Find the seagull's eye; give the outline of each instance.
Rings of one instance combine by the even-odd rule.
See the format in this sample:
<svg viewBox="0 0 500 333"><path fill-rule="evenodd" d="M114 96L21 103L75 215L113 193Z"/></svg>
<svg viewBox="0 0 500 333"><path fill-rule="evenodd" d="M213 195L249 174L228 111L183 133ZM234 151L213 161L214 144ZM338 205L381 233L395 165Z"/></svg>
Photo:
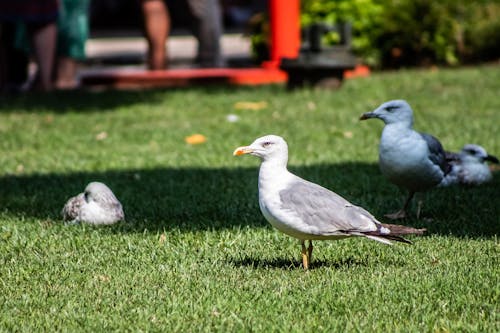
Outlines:
<svg viewBox="0 0 500 333"><path fill-rule="evenodd" d="M84 198L87 203L89 200L89 193L88 192L84 192Z"/></svg>
<svg viewBox="0 0 500 333"><path fill-rule="evenodd" d="M471 148L470 149L466 149L466 152L472 155L476 155L477 153L477 151Z"/></svg>
<svg viewBox="0 0 500 333"><path fill-rule="evenodd" d="M262 142L262 147L266 148L267 147L273 144L271 143L273 142L267 141L263 143Z"/></svg>
<svg viewBox="0 0 500 333"><path fill-rule="evenodd" d="M387 106L386 109L388 112L392 112L398 109L398 106Z"/></svg>

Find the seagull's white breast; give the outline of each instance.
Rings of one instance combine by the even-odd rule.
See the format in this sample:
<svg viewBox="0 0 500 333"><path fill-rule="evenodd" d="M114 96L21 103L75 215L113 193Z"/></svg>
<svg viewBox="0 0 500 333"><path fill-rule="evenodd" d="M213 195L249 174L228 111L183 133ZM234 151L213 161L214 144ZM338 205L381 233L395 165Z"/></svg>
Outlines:
<svg viewBox="0 0 500 333"><path fill-rule="evenodd" d="M295 238L302 239L310 239L312 234L311 227L302 221L301 218L292 212L282 209L282 204L280 196L280 192L288 186L296 177L285 169L268 166L263 163L259 173L259 204L261 211L265 218L273 227L286 234Z"/></svg>
<svg viewBox="0 0 500 333"><path fill-rule="evenodd" d="M112 224L117 222L117 215L115 211L103 209L100 205L93 201L87 203L81 207L79 219L84 222L91 224L100 225Z"/></svg>
<svg viewBox="0 0 500 333"><path fill-rule="evenodd" d="M382 135L379 150L379 164L381 172L392 182L399 186L406 188L413 191L421 191L440 183L443 177L443 171L429 159L429 150L426 141L416 132L410 129L399 127L395 125L385 125Z"/></svg>
<svg viewBox="0 0 500 333"><path fill-rule="evenodd" d="M479 185L486 182L490 181L492 177L491 172L487 164L478 162L471 162L469 163L465 163L458 168L460 168L458 174L459 179L460 183L468 185Z"/></svg>

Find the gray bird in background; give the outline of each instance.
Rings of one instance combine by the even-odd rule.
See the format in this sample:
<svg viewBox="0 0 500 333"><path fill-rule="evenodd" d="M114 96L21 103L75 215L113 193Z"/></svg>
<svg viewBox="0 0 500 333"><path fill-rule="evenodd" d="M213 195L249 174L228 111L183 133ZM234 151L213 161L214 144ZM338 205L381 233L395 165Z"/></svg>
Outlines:
<svg viewBox="0 0 500 333"><path fill-rule="evenodd" d="M400 225L382 224L372 215L364 209L351 203L339 195L321 186L303 179L287 171L288 151L288 146L283 138L273 135L269 135L257 139L250 145L237 148L232 155L250 154L259 157L262 161L259 172L258 186L259 194L259 205L262 213L268 222L277 229L284 233L301 241L303 268L307 269L312 256L313 245L311 240L333 240L356 236L364 237L390 245L392 241L411 243L400 236L410 234L422 234L426 229L417 229ZM309 245L306 251L305 240L309 240Z"/></svg>
<svg viewBox="0 0 500 333"><path fill-rule="evenodd" d="M376 110L361 115L360 120L375 118L381 119L385 124L381 137L379 148L379 166L381 171L391 182L408 191L408 196L401 210L395 213L384 215L392 219L404 218L410 202L416 192L423 192L439 185L451 169L446 159L445 152L441 144L434 136L413 130L413 112L409 104L403 100L393 100L382 104ZM418 208L417 217L421 214Z"/></svg>
<svg viewBox="0 0 500 333"><path fill-rule="evenodd" d="M86 187L83 193L69 199L62 210L63 219L72 223L86 223L96 225L106 225L113 224L124 219L124 212L121 204L110 189L104 183L98 182L91 182Z"/></svg>
<svg viewBox="0 0 500 333"><path fill-rule="evenodd" d="M475 144L466 144L459 153L446 152L446 158L451 167L451 171L446 176L440 185L441 186L448 186L457 184L462 185L480 185L491 180L492 178L492 173L486 161L498 164L499 162L498 158L492 155L489 155L483 147Z"/></svg>

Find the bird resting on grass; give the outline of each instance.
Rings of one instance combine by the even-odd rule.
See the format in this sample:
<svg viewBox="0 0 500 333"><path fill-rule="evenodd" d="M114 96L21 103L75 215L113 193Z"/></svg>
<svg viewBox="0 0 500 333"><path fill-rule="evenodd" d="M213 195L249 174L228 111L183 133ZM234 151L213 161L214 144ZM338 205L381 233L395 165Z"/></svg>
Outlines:
<svg viewBox="0 0 500 333"><path fill-rule="evenodd" d="M446 176L440 185L441 186L448 186L456 184L462 185L473 186L480 185L489 181L492 179L492 173L486 161L499 164L498 158L492 155L488 154L486 150L481 146L474 144L466 144L458 153L446 152L446 158L451 167L451 171Z"/></svg>
<svg viewBox="0 0 500 333"><path fill-rule="evenodd" d="M86 187L83 193L81 193L69 199L62 209L63 220L68 221L72 224L81 223L79 222L97 225L106 225L113 224L124 219L124 212L121 204L110 189L104 183L98 182L91 182Z"/></svg>
<svg viewBox="0 0 500 333"><path fill-rule="evenodd" d="M390 245L392 241L411 243L400 236L410 234L421 234L426 230L397 225L383 224L366 210L351 203L339 195L321 186L303 179L287 171L288 151L288 146L283 138L275 135L268 135L257 139L250 145L237 148L232 155L250 154L259 157L262 161L260 166L258 184L260 209L267 221L278 230L290 236L300 240L302 247L302 260L304 269L308 269L312 256L313 247L312 240L318 240L339 239L356 236L364 237ZM305 241L310 241L306 250Z"/></svg>
<svg viewBox="0 0 500 333"><path fill-rule="evenodd" d="M405 218L408 207L415 193L429 190L439 185L450 171L450 167L446 160L445 152L439 140L431 135L413 130L413 112L409 104L403 100L393 100L382 104L375 110L361 115L360 120L376 118L382 120L385 124L381 137L379 148L379 166L382 174L397 186L408 191L408 196L402 208L397 213L384 215L392 219ZM421 214L418 208L417 217Z"/></svg>

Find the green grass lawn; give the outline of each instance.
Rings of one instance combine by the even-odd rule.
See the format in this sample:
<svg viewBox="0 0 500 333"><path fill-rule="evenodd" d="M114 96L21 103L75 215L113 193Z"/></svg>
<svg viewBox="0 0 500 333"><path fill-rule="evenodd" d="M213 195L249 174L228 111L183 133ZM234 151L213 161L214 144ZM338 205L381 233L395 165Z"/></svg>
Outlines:
<svg viewBox="0 0 500 333"><path fill-rule="evenodd" d="M390 72L347 81L339 91L300 90L288 93L282 86L247 88L217 87L145 91L72 92L0 98L0 331L164 331L349 332L353 331L448 332L498 332L500 328L500 263L498 233L500 226L500 172L495 173L493 182L477 188L446 188L424 193L422 217L416 220L414 204L411 217L402 223L429 229L424 237L412 237L414 245L397 244L391 247L365 239L316 242L312 269L306 272L301 267L299 242L273 229L262 217L257 202L257 173L259 162L255 157L232 157L233 148L250 143L257 137L270 133L285 136L290 148L289 168L298 175L331 189L368 210L385 222L383 214L399 209L404 194L384 179L377 167L378 142L383 125L381 121L359 122L357 117L390 99L405 98L415 109L415 129L435 134L448 150L459 150L465 143L478 143L495 155L500 155L500 66L448 70ZM102 181L109 185L124 206L127 221L110 227L65 226L59 213L67 198L81 191L89 181ZM268 102L262 110L239 110L233 106L239 101ZM183 139L196 132L207 136L207 143L190 146ZM228 114L237 114L239 122L226 121Z"/></svg>

